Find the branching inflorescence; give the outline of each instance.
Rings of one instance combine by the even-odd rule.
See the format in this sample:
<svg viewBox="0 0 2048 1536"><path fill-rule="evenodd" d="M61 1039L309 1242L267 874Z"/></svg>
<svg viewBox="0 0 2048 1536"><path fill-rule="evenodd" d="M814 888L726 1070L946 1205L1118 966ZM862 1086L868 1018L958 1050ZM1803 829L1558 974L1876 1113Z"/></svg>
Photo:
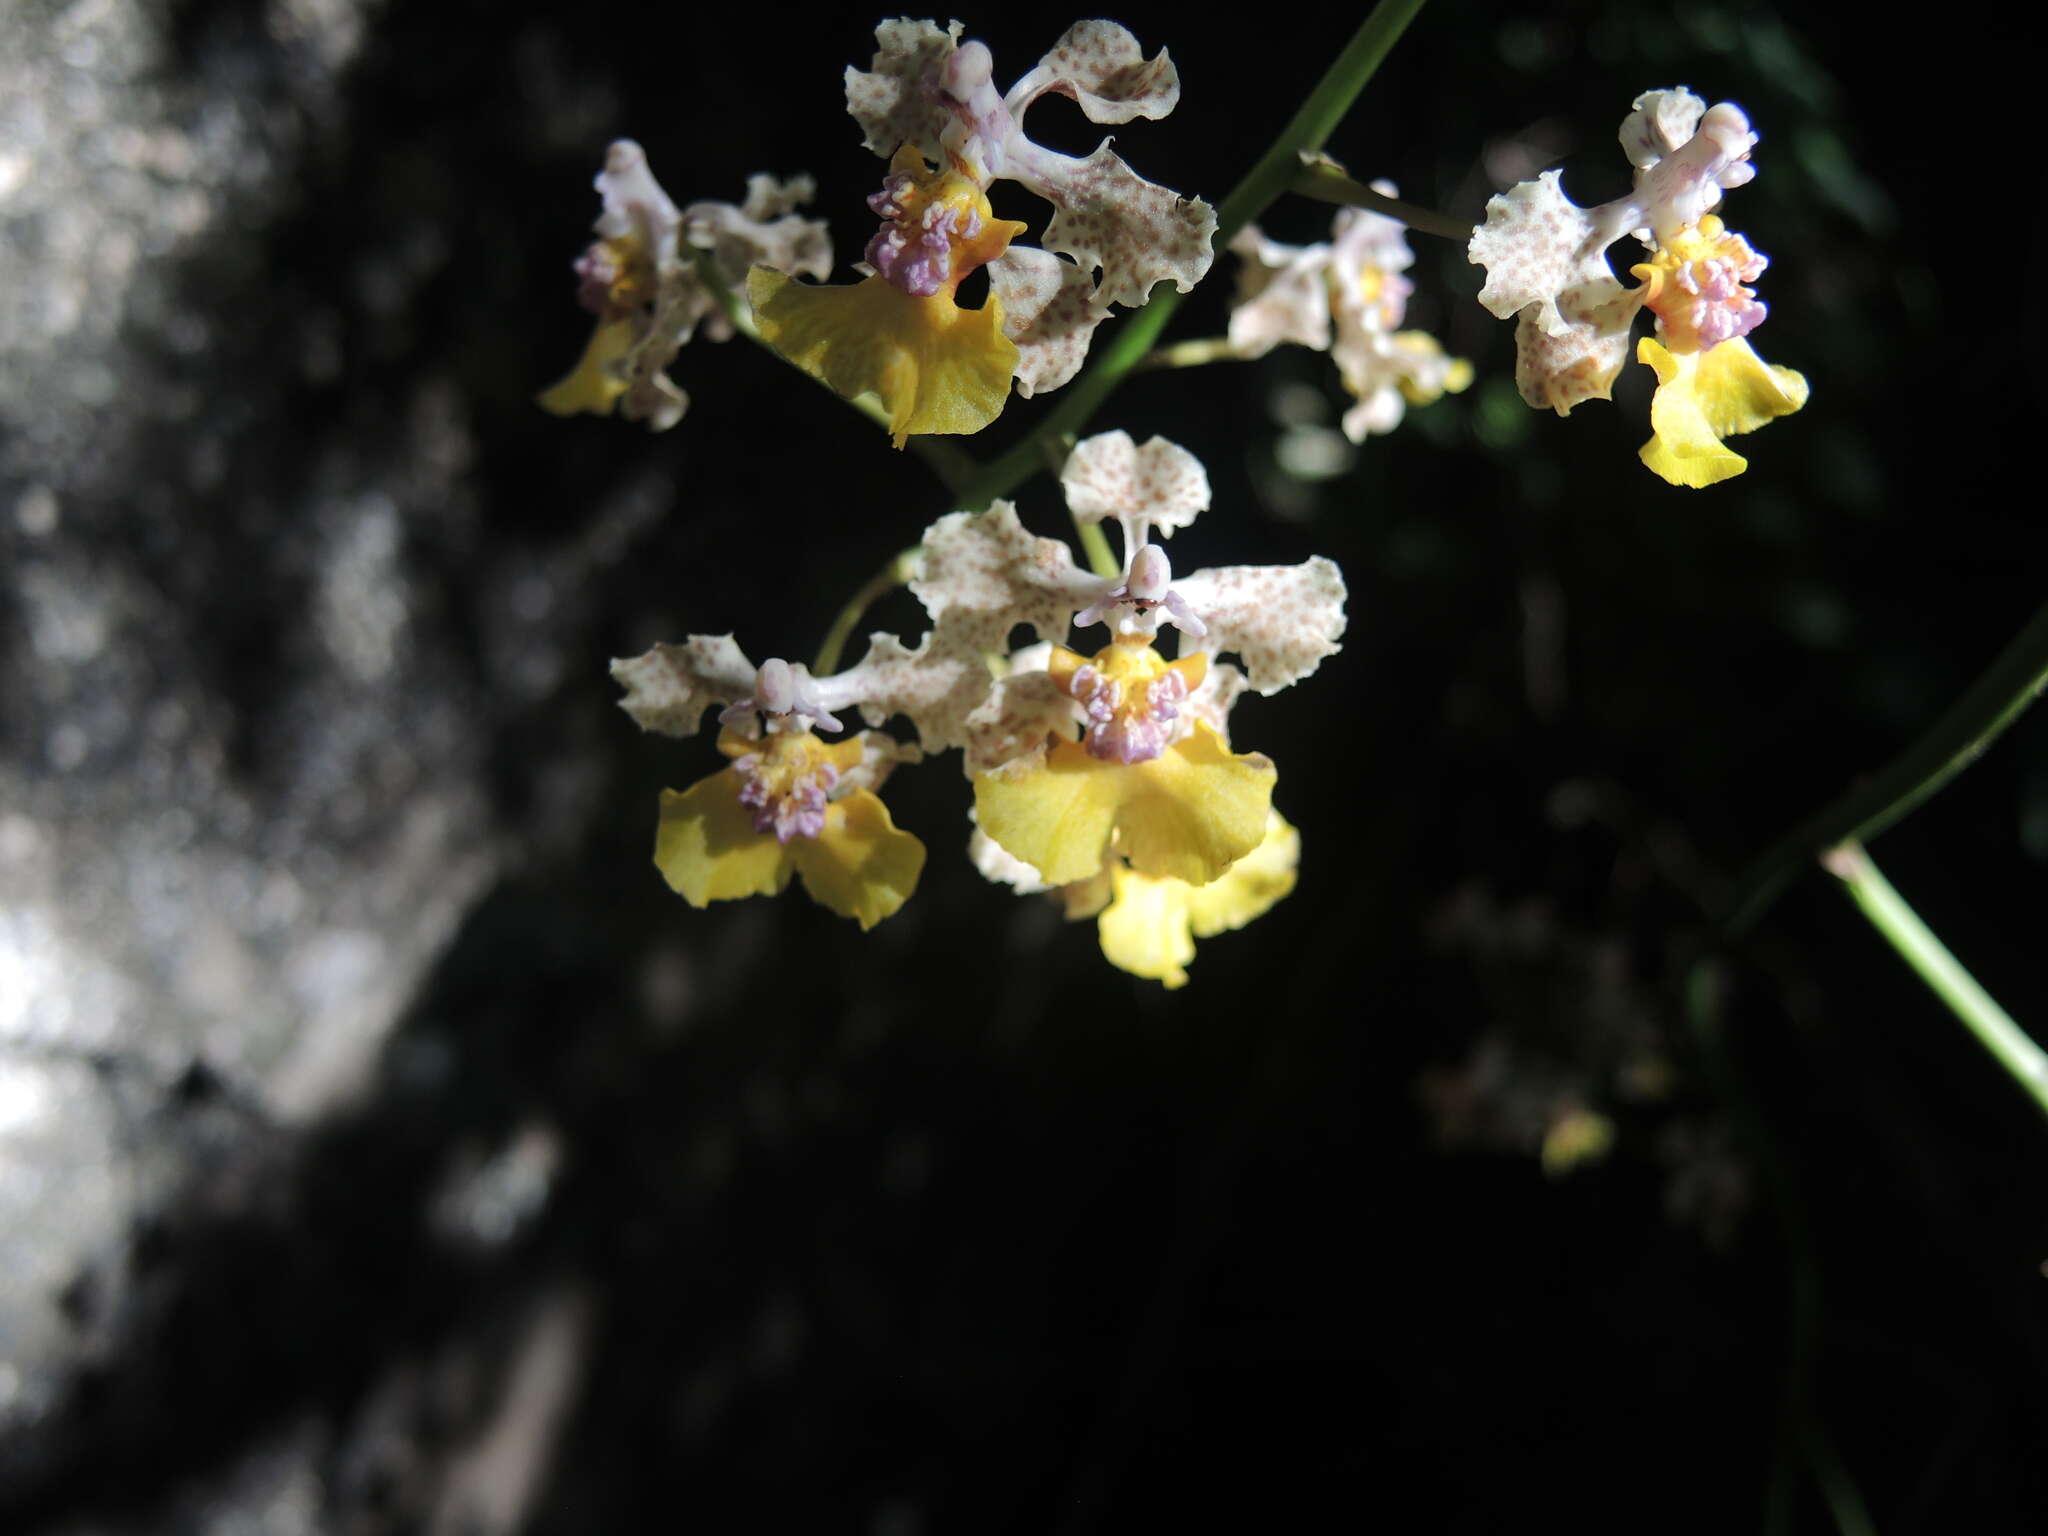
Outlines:
<svg viewBox="0 0 2048 1536"><path fill-rule="evenodd" d="M647 731L694 737L715 708L723 770L662 798L655 863L691 905L778 892L795 879L822 905L869 928L911 898L926 861L921 840L896 826L879 793L893 768L957 750L972 791L970 857L982 874L1022 892L1053 892L1071 917L1096 916L1104 955L1129 972L1181 986L1197 939L1245 924L1292 889L1302 837L1273 807L1276 765L1231 743L1230 709L1243 690L1272 694L1313 674L1345 629L1345 583L1332 561L1175 572L1165 543L1211 505L1207 472L1186 448L1110 430L1070 446L1059 478L1087 565L1064 542L1032 534L1008 500L941 514L894 571L924 606L929 628L914 642L876 632L860 662L838 669L839 644L874 586L842 616L817 673L781 658L751 659L733 636L695 635L613 664L627 711ZM1004 91L990 49L932 21L884 21L869 68L845 70L845 100L867 148L884 161L856 281L835 283L826 226L795 211L817 195L811 177L752 177L744 202L675 204L632 141L613 144L600 177L596 238L576 264L580 300L597 318L584 358L540 402L557 414L621 412L658 430L675 425L688 401L666 372L699 329L721 341L740 328L866 411L900 448L915 436L977 433L1018 397L1060 389L1082 372L1097 328L1119 308L1142 308L1162 281L1186 293L1210 272L1218 229L1212 206L1142 179L1105 141L1083 158L1051 151L1026 136L1033 104L1063 94L1097 125L1166 118L1182 94L1176 66L1110 21L1080 21ZM1494 198L1469 250L1488 271L1480 302L1517 322L1518 380L1529 403L1559 410L1608 393L1639 309L1657 318L1637 352L1660 380L1645 462L1671 482L1704 486L1744 467L1720 440L1801 405L1805 381L1759 361L1744 339L1765 313L1750 287L1765 262L1713 214L1724 191L1749 180L1753 137L1740 110L1661 90L1639 97L1622 133L1637 175L1631 195L1591 210L1567 202L1554 171ZM1342 424L1353 442L1394 430L1407 410L1466 387L1473 368L1406 320L1413 256L1395 217L1347 206L1324 243L1288 247L1245 222L1228 244L1242 265L1227 339L1165 349L1161 363L1257 357L1284 343L1329 351L1352 402ZM1633 234L1649 253L1627 287L1608 268L1607 247ZM1347 81L1325 78L1313 101L1349 102L1392 32ZM1349 197L1416 217L1385 182ZM1132 364L1123 356L1082 396L1094 404ZM1013 188L1052 210L1032 233ZM1241 223L1264 201L1240 188L1231 205ZM980 306L961 302L962 282L988 274ZM1288 150L1317 150L1333 116L1321 124Z"/></svg>

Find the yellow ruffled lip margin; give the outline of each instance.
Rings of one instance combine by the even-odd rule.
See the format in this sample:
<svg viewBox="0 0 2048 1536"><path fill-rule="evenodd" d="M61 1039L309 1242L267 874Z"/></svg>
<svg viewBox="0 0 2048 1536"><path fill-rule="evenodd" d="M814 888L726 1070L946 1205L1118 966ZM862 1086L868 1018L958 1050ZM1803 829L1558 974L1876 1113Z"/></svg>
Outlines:
<svg viewBox="0 0 2048 1536"><path fill-rule="evenodd" d="M685 790L662 792L654 862L669 886L699 909L712 902L781 893L796 876L813 899L840 916L855 919L864 931L897 911L914 892L927 856L922 843L913 835L896 828L884 803L868 788L855 789L825 805L823 827L816 837L794 837L784 844L772 832L756 831L753 811L740 801L749 775L733 765ZM810 758L846 773L859 763L863 751L858 737L829 745L811 740ZM721 738L720 748L731 756L749 749L749 743Z"/></svg>
<svg viewBox="0 0 2048 1536"><path fill-rule="evenodd" d="M1741 338L1728 339L1704 351L1673 351L1652 337L1639 340L1637 358L1655 371L1659 383L1650 408L1654 437L1639 451L1643 463L1672 485L1700 488L1743 473L1748 461L1726 445L1722 439L1756 430L1774 418L1798 411L1808 401L1809 385L1803 375L1789 368L1768 364Z"/></svg>
<svg viewBox="0 0 2048 1536"><path fill-rule="evenodd" d="M818 286L757 266L748 275L748 293L762 337L793 364L847 399L873 394L886 411L893 446L902 448L910 435L975 433L997 418L1007 401L1019 356L1017 347L1002 333L1002 305L992 293L982 309L962 309L947 289L923 299L907 295L876 274L852 286Z"/></svg>
<svg viewBox="0 0 2048 1536"><path fill-rule="evenodd" d="M1195 959L1196 941L1241 928L1267 911L1295 889L1300 852L1300 834L1275 810L1269 810L1265 834L1258 846L1215 880L1202 885L1141 874L1117 860L1095 879L1062 893L1071 919L1097 916L1099 944L1107 961L1128 973L1159 982L1169 991L1188 983L1187 966Z"/></svg>

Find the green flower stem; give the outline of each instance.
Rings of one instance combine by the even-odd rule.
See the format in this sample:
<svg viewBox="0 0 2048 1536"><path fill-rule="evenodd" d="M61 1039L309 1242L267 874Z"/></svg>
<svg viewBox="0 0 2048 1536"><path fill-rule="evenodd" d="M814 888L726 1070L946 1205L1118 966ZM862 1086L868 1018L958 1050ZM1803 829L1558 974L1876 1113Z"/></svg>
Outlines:
<svg viewBox="0 0 2048 1536"><path fill-rule="evenodd" d="M1725 1035L1723 1024L1723 971L1712 957L1702 957L1691 966L1685 986L1685 1007L1704 1072L1722 1100L1736 1135L1745 1143L1760 1173L1778 1224L1788 1266L1785 1374L1781 1385L1776 1440L1761 1525L1763 1536L1789 1536L1793 1529L1798 1465L1802 1460L1826 1502L1840 1536L1877 1536L1856 1482L1832 1445L1819 1410L1817 1381L1821 1330L1824 1316L1820 1254L1807 1203L1793 1165L1769 1125Z"/></svg>
<svg viewBox="0 0 2048 1536"><path fill-rule="evenodd" d="M1112 552L1100 522L1082 524L1077 522L1078 535L1092 570L1096 575L1108 578L1120 577L1122 570L1121 564Z"/></svg>
<svg viewBox="0 0 2048 1536"><path fill-rule="evenodd" d="M1319 152L1423 4L1425 0L1380 0L1289 122L1255 166L1226 199L1219 212L1216 246L1224 249L1237 232L1291 188L1299 173L1303 154Z"/></svg>
<svg viewBox="0 0 2048 1536"><path fill-rule="evenodd" d="M725 283L708 250L693 250L693 259L698 275L734 329L786 365L789 360L762 337L748 305ZM912 436L906 446L933 472L949 492L958 493L977 473L979 466L971 456L950 442L929 436ZM890 425L889 415L875 397L866 394L844 402L886 431ZM807 372L804 377L833 394L834 399L846 399Z"/></svg>
<svg viewBox="0 0 2048 1536"><path fill-rule="evenodd" d="M1842 882L1859 909L2016 1082L2048 1113L2048 1056L1980 986L1882 875L1860 844L1851 840L1829 851L1821 861Z"/></svg>
<svg viewBox="0 0 2048 1536"><path fill-rule="evenodd" d="M1183 296L1171 287L1126 319L1082 375L1062 391L1059 404L1026 436L986 465L957 494L960 508L979 512L1042 469L1057 469L1056 444L1076 438L1094 412L1149 353Z"/></svg>
<svg viewBox="0 0 2048 1536"><path fill-rule="evenodd" d="M921 545L901 551L859 589L836 616L810 667L814 676L824 676L837 671L846 644L867 608L894 589L909 582L916 572L916 563L922 551Z"/></svg>
<svg viewBox="0 0 2048 1536"><path fill-rule="evenodd" d="M1201 366L1216 362L1243 360L1233 349L1227 337L1210 337L1185 340L1155 349L1137 366L1146 371Z"/></svg>
<svg viewBox="0 0 2048 1536"><path fill-rule="evenodd" d="M1222 203L1213 245L1225 249L1235 234L1292 186L1304 155L1320 150L1425 0L1380 0L1265 153ZM957 494L960 507L979 511L1029 478L1049 462L1046 444L1077 437L1093 414L1129 373L1146 360L1184 295L1170 287L1126 320L1081 376L1064 390L1059 404L1027 436L981 469Z"/></svg>
<svg viewBox="0 0 2048 1536"><path fill-rule="evenodd" d="M1472 238L1474 226L1441 213L1382 194L1350 177L1337 162L1323 154L1305 155L1290 189L1295 193L1322 202L1363 208L1389 216L1414 230L1465 244Z"/></svg>
<svg viewBox="0 0 2048 1536"><path fill-rule="evenodd" d="M1771 906L1791 879L1826 851L1844 843L1868 841L1923 802L1977 758L2048 686L2048 606L2044 606L1991 666L1931 728L1879 772L1807 820L1750 866L1738 881L1722 927L1733 936L1747 931Z"/></svg>

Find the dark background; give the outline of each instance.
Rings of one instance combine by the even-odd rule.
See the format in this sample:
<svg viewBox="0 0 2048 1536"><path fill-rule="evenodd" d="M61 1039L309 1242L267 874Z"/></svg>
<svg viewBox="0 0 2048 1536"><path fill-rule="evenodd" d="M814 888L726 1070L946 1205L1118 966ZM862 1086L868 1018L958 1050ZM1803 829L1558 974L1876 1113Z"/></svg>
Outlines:
<svg viewBox="0 0 2048 1536"><path fill-rule="evenodd" d="M1480 311L1463 251L1418 235L1412 316L1478 365L1479 383L1348 454L1329 435L1343 399L1324 356L1135 378L1095 423L1173 437L1207 461L1216 506L1174 545L1182 564L1336 558L1352 589L1345 649L1304 686L1238 709L1236 742L1271 754L1305 853L1294 895L1243 933L1207 941L1178 994L1108 969L1087 926L984 883L964 861L966 791L950 758L898 774L889 803L932 854L914 903L866 936L794 894L692 912L648 865L656 795L713 770L711 744L640 736L616 709L606 658L731 629L752 654L809 654L844 596L947 505L917 460L747 342L689 347L672 370L694 403L673 433L535 410L588 333L572 289L604 143L631 134L676 199L739 197L749 171L813 172L842 264L859 254L878 168L841 105L839 70L869 58L873 17L749 8L196 3L10 13L0 426L0 1530L1102 1532L1170 1522L1494 1530L1827 1530L1846 1475L1882 1532L2036 1530L2048 1492L2042 1118L1817 873L1800 881L1741 947L1716 951L1707 917L1744 863L1927 726L2040 601L2040 240L2030 36L1925 26L1880 38L1750 6L1438 6L1424 13L1329 148L1414 199L1474 220L1516 148L1589 204L1626 186L1613 133L1637 92L1676 83L1745 105L1764 140L1728 218L1772 258L1759 351L1812 381L1811 406L1742 443L1748 475L1696 493L1644 471L1648 371L1562 422L1519 405L1509 327ZM2032 717L1874 849L1890 875L2016 1018L2047 1020L2048 726ZM1180 63L1183 106L1116 136L1141 174L1219 202L1347 34L1306 9L1200 25L1166 6L1116 16ZM1073 18L1015 11L965 19L1014 79ZM1577 1110L1614 1122L1608 1156L1548 1178L1536 1155L1548 1129ZM1220 331L1234 265L1224 258L1171 334ZM1315 239L1327 211L1288 202L1265 221L1280 239ZM1033 133L1082 150L1097 132L1053 101ZM1048 407L1029 401L966 447L992 454ZM1043 478L1016 498L1039 533L1064 521ZM918 610L899 594L873 622L914 636ZM1000 187L997 212L1040 220L1035 199Z"/></svg>

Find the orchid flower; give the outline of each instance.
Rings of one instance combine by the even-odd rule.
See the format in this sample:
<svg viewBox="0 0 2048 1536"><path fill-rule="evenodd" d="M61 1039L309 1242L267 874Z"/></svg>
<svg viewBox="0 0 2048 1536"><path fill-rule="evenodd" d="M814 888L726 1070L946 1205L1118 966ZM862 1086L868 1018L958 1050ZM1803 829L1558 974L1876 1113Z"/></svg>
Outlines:
<svg viewBox="0 0 2048 1536"><path fill-rule="evenodd" d="M762 174L751 178L743 205L701 201L679 210L654 177L639 144L623 139L613 143L595 183L603 208L593 228L599 237L576 262L580 303L597 316L597 325L575 369L538 397L543 408L556 415L610 414L616 406L629 420L645 420L657 432L677 424L689 400L664 372L700 327L715 341L729 340L733 328L691 254L699 250L728 289L740 283L753 266L826 277L832 264L830 241L823 223L800 218L792 211L814 196L814 183L805 175L783 182Z"/></svg>
<svg viewBox="0 0 2048 1536"><path fill-rule="evenodd" d="M912 585L942 624L970 585L979 588L987 641L998 650L1014 623L1028 620L1046 638L1047 607L1110 626L1111 642L1090 657L1053 643L1039 666L1012 667L968 723L977 820L984 833L1052 886L1090 879L1120 856L1138 874L1206 886L1261 844L1266 835L1275 768L1261 754L1232 752L1221 723L1229 702L1246 684L1268 695L1313 672L1342 632L1344 587L1336 566L1320 557L1293 567L1229 567L1174 579L1163 548L1149 537L1185 525L1209 502L1207 477L1187 451L1157 438L1140 449L1119 432L1079 444L1062 476L1078 519L1117 516L1127 543L1122 580L1093 578L1093 589L1070 578L1071 558L1057 541L1035 540L1061 553L1015 548L1015 512L952 515L926 535L927 557L937 547L957 577ZM1151 643L1162 619L1174 622L1190 650L1170 662ZM993 571L1020 585L1026 600L1003 603ZM1246 672L1214 659L1227 650L1240 656Z"/></svg>
<svg viewBox="0 0 2048 1536"><path fill-rule="evenodd" d="M1800 373L1763 362L1746 339L1767 314L1751 286L1767 261L1712 214L1727 192L1754 178L1750 154L1757 140L1742 109L1726 102L1708 108L1701 98L1681 87L1638 96L1619 136L1636 172L1630 194L1587 210L1565 198L1555 169L1493 198L1469 245L1469 258L1488 272L1479 299L1497 317L1517 316L1517 382L1526 401L1565 414L1585 399L1605 399L1628 353L1630 325L1641 308L1655 315L1657 336L1641 339L1635 355L1658 375L1650 442L1640 451L1644 464L1672 484L1701 487L1741 473L1748 465L1722 441L1802 408L1809 392ZM1614 276L1605 251L1631 234L1651 255L1630 269L1641 285L1629 288Z"/></svg>
<svg viewBox="0 0 2048 1536"><path fill-rule="evenodd" d="M1421 405L1466 388L1473 378L1470 363L1450 356L1427 331L1401 329L1413 283L1403 275L1414 259L1399 221L1365 209L1344 208L1335 217L1331 241L1298 248L1269 240L1255 225L1247 225L1230 244L1240 258L1239 291L1227 334L1234 355L1257 358L1283 342L1329 352L1356 403L1343 416L1343 432L1353 443L1394 430L1410 405ZM1376 181L1373 189L1391 198L1397 192L1391 182Z"/></svg>
<svg viewBox="0 0 2048 1536"><path fill-rule="evenodd" d="M1189 290L1210 267L1214 210L1139 178L1104 142L1084 160L1047 150L1026 136L1023 123L1031 104L1048 94L1066 94L1097 124L1164 117L1179 100L1178 74L1164 51L1147 60L1133 35L1113 22L1076 22L1034 69L998 95L988 47L959 40L961 25L902 19L880 24L871 70L847 69L845 94L868 148L889 161L889 172L868 206L883 223L864 251L871 275L852 287L810 287L768 263L749 276L747 290L764 336L796 364L848 398L871 392L882 401L896 447L913 434L976 432L1001 413L1013 379L1024 396L1065 384L1082 365L1093 331L1114 304L1141 305L1158 280ZM1027 225L996 217L988 192L1000 180L1014 181L1055 206L1040 249L1012 245ZM990 296L979 310L958 305L958 285L983 267L989 272Z"/></svg>

